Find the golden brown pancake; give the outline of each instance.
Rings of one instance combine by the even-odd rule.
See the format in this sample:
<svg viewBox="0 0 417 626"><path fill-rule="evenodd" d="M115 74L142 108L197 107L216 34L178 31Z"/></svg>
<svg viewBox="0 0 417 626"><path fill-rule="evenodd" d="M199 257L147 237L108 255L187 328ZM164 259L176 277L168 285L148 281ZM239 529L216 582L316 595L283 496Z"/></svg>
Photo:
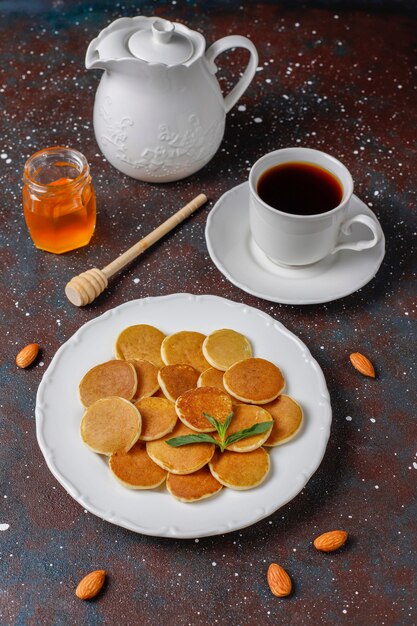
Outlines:
<svg viewBox="0 0 417 626"><path fill-rule="evenodd" d="M175 402L179 396L187 390L195 388L199 377L199 372L190 365L180 364L164 366L158 373L158 382L163 392L168 399Z"/></svg>
<svg viewBox="0 0 417 626"><path fill-rule="evenodd" d="M198 332L188 331L180 331L165 338L161 346L161 354L163 362L167 365L184 364L190 365L195 368L199 373L208 368L210 364L206 360L203 355L202 346L206 336Z"/></svg>
<svg viewBox="0 0 417 626"><path fill-rule="evenodd" d="M112 360L96 366L88 371L82 379L79 385L79 394L82 403L86 408L99 399L111 396L116 396L131 400L137 388L137 377L135 369L132 365L126 362L117 360Z"/></svg>
<svg viewBox="0 0 417 626"><path fill-rule="evenodd" d="M209 463L210 470L215 478L225 486L233 489L242 490L250 489L257 486L263 482L269 472L270 464L269 456L262 447L250 452L238 453L234 452L217 450Z"/></svg>
<svg viewBox="0 0 417 626"><path fill-rule="evenodd" d="M164 365L161 359L160 351L162 342L166 336L160 330L152 326L145 324L141 324L128 327L121 332L116 341L115 349L116 357L123 360L143 359L152 362L158 369Z"/></svg>
<svg viewBox="0 0 417 626"><path fill-rule="evenodd" d="M277 399L263 406L270 413L273 418L274 422L273 428L269 436L264 445L267 446L275 446L283 444L293 438L299 431L302 425L303 419L303 412L301 407L292 397L285 395L280 395Z"/></svg>
<svg viewBox="0 0 417 626"><path fill-rule="evenodd" d="M252 348L248 339L242 334L230 329L221 329L213 332L204 340L202 348L204 356L209 363L214 367L220 370L225 371L232 365L237 362L252 357Z"/></svg>
<svg viewBox="0 0 417 626"><path fill-rule="evenodd" d="M211 387L201 387L187 391L178 398L175 405L177 414L181 421L187 426L199 432L212 432L216 430L202 413L206 413L213 417L220 422L224 422L229 414L232 412L232 402L230 396L219 389Z"/></svg>
<svg viewBox="0 0 417 626"><path fill-rule="evenodd" d="M249 428L257 423L264 422L271 422L271 429L263 433L252 436L238 441L228 446L227 450L235 452L250 452L262 446L269 436L274 423L272 417L264 408L254 405L237 404L233 408L234 414L230 425L225 436L229 436L239 431Z"/></svg>
<svg viewBox="0 0 417 626"><path fill-rule="evenodd" d="M226 391L240 401L251 404L265 404L275 399L281 392L285 385L285 381L279 368L272 363L264 359L258 358L249 358L232 365L224 374L223 381Z"/></svg>
<svg viewBox="0 0 417 626"><path fill-rule="evenodd" d="M178 422L172 433L171 433L156 441L147 442L146 447L148 454L154 462L164 469L175 474L188 474L196 471L208 463L213 455L214 451L215 445L210 443L195 443L175 448L166 443L167 439L196 433L180 422Z"/></svg>
<svg viewBox="0 0 417 626"><path fill-rule="evenodd" d="M120 450L127 452L137 441L141 432L141 415L137 408L127 400L119 397L109 397L100 399L87 408L81 422L81 436L85 444L96 453L109 455Z"/></svg>
<svg viewBox="0 0 417 626"><path fill-rule="evenodd" d="M133 489L152 489L157 487L163 483L168 473L153 462L146 452L146 444L139 441L127 452L116 452L112 454L109 460L109 467L116 479L126 487Z"/></svg>
<svg viewBox="0 0 417 626"><path fill-rule="evenodd" d="M159 388L158 377L158 369L152 362L142 359L135 359L129 362L134 366L137 376L137 388L132 401L134 402L146 397L154 395Z"/></svg>
<svg viewBox="0 0 417 626"><path fill-rule="evenodd" d="M223 487L214 477L207 466L204 467L191 474L183 475L179 475L168 473L166 484L168 490L174 497L183 502L192 502L210 497L219 492Z"/></svg>
<svg viewBox="0 0 417 626"><path fill-rule="evenodd" d="M144 398L135 403L135 406L139 411L142 417L142 428L140 436L140 440L145 441L150 441L158 439L171 432L174 428L177 421L177 416L174 403L164 398L151 397L149 398Z"/></svg>

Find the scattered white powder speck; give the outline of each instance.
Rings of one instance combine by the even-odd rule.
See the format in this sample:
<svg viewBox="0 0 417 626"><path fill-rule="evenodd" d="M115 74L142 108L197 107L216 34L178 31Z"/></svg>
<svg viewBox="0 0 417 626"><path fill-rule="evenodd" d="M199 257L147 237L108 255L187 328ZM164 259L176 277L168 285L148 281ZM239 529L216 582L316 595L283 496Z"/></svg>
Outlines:
<svg viewBox="0 0 417 626"><path fill-rule="evenodd" d="M135 284L139 283L139 278L134 278L133 281Z"/></svg>
<svg viewBox="0 0 417 626"><path fill-rule="evenodd" d="M0 523L0 531L5 531L9 529L10 525L6 523L2 523L1 525Z"/></svg>
<svg viewBox="0 0 417 626"><path fill-rule="evenodd" d="M373 424L374 423L377 421L373 418L370 418L370 420Z"/></svg>
<svg viewBox="0 0 417 626"><path fill-rule="evenodd" d="M413 462L413 466L415 470L416 469L417 471L417 463L415 462Z"/></svg>
<svg viewBox="0 0 417 626"><path fill-rule="evenodd" d="M217 564L214 560L212 563L212 566L216 566Z"/></svg>
<svg viewBox="0 0 417 626"><path fill-rule="evenodd" d="M238 111L244 112L245 110L246 112L246 105L239 105L238 107Z"/></svg>
<svg viewBox="0 0 417 626"><path fill-rule="evenodd" d="M262 118L258 117L256 117L255 119L254 117L254 122L256 123L260 123L262 122Z"/></svg>
<svg viewBox="0 0 417 626"><path fill-rule="evenodd" d="M346 416L346 421L352 421L352 417L350 416Z"/></svg>

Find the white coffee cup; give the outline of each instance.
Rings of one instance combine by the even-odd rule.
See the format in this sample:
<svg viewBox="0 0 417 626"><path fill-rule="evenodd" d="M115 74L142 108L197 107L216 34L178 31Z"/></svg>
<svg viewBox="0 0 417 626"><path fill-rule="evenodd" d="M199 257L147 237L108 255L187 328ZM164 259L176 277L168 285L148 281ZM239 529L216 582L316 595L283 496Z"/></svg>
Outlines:
<svg viewBox="0 0 417 626"><path fill-rule="evenodd" d="M359 251L373 247L381 240L382 232L379 223L370 216L363 214L355 215L347 219L349 204L353 191L353 182L350 173L342 163L326 153L313 149L293 147L274 151L263 156L252 166L249 176L250 200L250 228L253 239L261 250L275 263L287 266L300 266L312 264L340 250L346 249ZM315 164L327 170L339 180L343 189L343 195L340 204L333 209L324 213L312 215L298 215L283 212L270 206L258 196L257 185L261 175L274 166L292 162L301 162ZM349 235L352 224L357 222L366 225L372 232L373 238L369 240L346 242L339 241L341 234Z"/></svg>

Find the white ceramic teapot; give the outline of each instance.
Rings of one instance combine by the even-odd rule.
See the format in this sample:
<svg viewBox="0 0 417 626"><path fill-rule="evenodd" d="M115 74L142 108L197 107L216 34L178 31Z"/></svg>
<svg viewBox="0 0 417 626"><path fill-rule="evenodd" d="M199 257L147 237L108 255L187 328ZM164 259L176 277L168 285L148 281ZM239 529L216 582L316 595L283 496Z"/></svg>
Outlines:
<svg viewBox="0 0 417 626"><path fill-rule="evenodd" d="M223 138L226 114L237 102L249 85L256 71L258 57L255 46L247 37L233 35L222 38L206 49L204 36L180 24L153 17L120 18L104 29L90 44L86 54L86 68L105 70L96 93L94 109L94 130L100 149L113 166L133 178L151 182L167 182L184 178L199 170L214 156ZM242 46L251 53L249 63L241 79L224 99L215 75L217 69L214 61L222 51Z"/></svg>

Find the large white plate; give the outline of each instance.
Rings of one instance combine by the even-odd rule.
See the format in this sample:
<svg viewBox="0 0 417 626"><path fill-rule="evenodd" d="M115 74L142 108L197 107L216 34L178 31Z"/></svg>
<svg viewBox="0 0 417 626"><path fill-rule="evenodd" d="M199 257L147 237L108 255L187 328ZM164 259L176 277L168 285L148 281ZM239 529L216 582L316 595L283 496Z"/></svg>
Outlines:
<svg viewBox="0 0 417 626"><path fill-rule="evenodd" d="M331 422L331 405L323 373L305 345L280 323L259 310L215 296L205 295L174 294L167 296L131 301L109 311L81 327L56 353L39 386L36 409L37 437L49 469L71 496L90 512L110 522L143 534L165 537L192 538L220 534L248 526L271 514L298 494L318 467L324 454L329 435ZM271 473L262 485L250 491L236 491L225 489L215 497L192 504L181 503L170 496L166 490L135 491L124 488L111 475L105 458L90 451L81 441L79 427L83 412L77 393L78 384L85 372L93 366L113 357L113 346L120 331L127 326L139 323L153 324L168 334L185 329L196 330L206 333L222 327L232 328L245 334L251 340L256 355L271 360L280 366L287 381L286 391L300 401L305 413L305 424L298 436L288 444L271 449Z"/></svg>

